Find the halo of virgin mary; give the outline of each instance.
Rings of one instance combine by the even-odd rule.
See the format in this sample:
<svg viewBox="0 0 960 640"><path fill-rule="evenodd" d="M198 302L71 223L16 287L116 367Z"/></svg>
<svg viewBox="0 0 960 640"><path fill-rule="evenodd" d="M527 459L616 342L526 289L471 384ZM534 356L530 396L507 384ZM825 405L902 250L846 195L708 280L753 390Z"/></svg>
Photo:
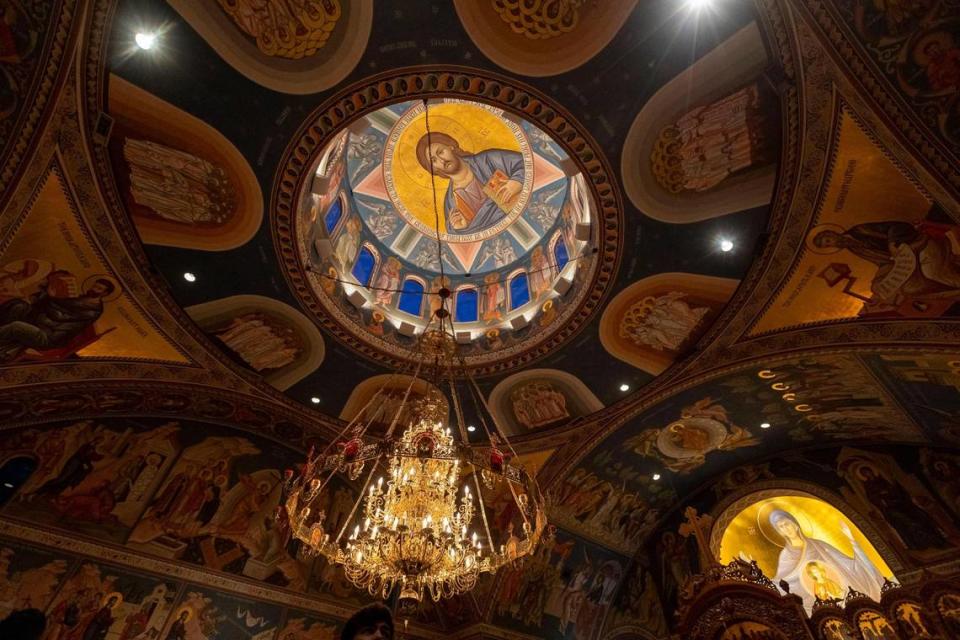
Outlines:
<svg viewBox="0 0 960 640"><path fill-rule="evenodd" d="M810 578L804 579L810 563L819 563L829 569L830 573L840 579L842 588L851 587L879 602L884 578L851 535L854 556L849 556L827 542L805 536L797 519L786 511L776 509L771 512L768 519L773 529L783 537L785 544L779 555L777 572L773 579L775 583L782 580L789 584L790 592L801 597L807 610L811 610L816 598L814 585L808 585Z"/></svg>

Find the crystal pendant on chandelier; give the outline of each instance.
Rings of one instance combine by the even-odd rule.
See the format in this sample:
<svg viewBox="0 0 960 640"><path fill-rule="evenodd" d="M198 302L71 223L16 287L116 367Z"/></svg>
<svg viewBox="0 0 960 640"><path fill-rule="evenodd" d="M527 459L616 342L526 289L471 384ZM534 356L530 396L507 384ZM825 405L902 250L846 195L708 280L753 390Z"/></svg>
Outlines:
<svg viewBox="0 0 960 640"><path fill-rule="evenodd" d="M513 461L515 454L493 421L474 381L462 371L459 382L470 390L489 441L483 447L459 444L447 423L447 401L440 392L413 393L414 382L428 378L449 383L458 433L466 434L455 366L455 342L443 328L445 314L437 313L440 329L429 329L418 341L422 358L398 408L389 416L390 426L383 438L372 438L367 431L385 404L385 387L378 390L361 413L343 431L339 440L317 455L312 449L299 474L287 470L285 501L277 516L288 519L293 535L305 544L305 553L318 554L341 566L351 583L385 599L397 587L402 601L420 601L426 593L435 600L471 590L482 572L490 572L532 553L547 529L542 496L535 479ZM363 480L360 496L353 501L349 516L341 523L328 522L334 484L350 481L358 483ZM510 522L503 530L495 530L489 497L496 496L500 513L512 513L519 527ZM404 429L395 440L394 429Z"/></svg>

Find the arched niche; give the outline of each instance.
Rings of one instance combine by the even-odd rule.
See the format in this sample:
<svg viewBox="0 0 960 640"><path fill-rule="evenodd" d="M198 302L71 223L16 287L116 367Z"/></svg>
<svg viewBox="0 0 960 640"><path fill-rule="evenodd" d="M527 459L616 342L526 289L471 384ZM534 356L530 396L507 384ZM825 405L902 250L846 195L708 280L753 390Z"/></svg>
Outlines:
<svg viewBox="0 0 960 640"><path fill-rule="evenodd" d="M476 46L495 63L506 70L523 75L535 77L552 76L572 70L584 64L605 48L619 31L637 4L636 0L622 0L615 2L585 3L579 8L567 2L568 12L565 20L547 15L555 8L556 3L538 3L532 13L509 9L505 3L471 0L455 0L455 6L461 22Z"/></svg>
<svg viewBox="0 0 960 640"><path fill-rule="evenodd" d="M711 324L733 294L740 281L730 279L686 273L662 273L639 280L622 291L607 305L600 322L600 337L602 345L613 356L631 365L654 375L659 374L688 350Z"/></svg>
<svg viewBox="0 0 960 640"><path fill-rule="evenodd" d="M490 393L488 404L497 425L509 436L524 434L551 426L558 426L575 418L588 415L603 408L602 404L580 379L569 373L553 369L532 369L515 374L501 381Z"/></svg>
<svg viewBox="0 0 960 640"><path fill-rule="evenodd" d="M717 102L754 83L762 85L761 75L770 64L757 23L751 23L699 59L664 86L648 101L637 115L626 136L621 167L624 188L631 201L645 215L660 221L674 223L691 223L749 209L770 203L776 176L776 164L768 159L730 175L715 186L703 191L669 192L655 177L651 158L663 130L694 109ZM770 140L770 146L776 150L780 140Z"/></svg>
<svg viewBox="0 0 960 640"><path fill-rule="evenodd" d="M421 379L402 374L383 374L368 378L357 385L350 394L339 416L342 420L351 421L360 416L360 421L368 423L374 431L385 432L400 409L400 413L397 423L397 429L403 427L413 416L411 411L412 403L429 395L439 395L447 405L446 397L439 388ZM409 388L409 395L406 405L403 405L403 398Z"/></svg>
<svg viewBox="0 0 960 640"><path fill-rule="evenodd" d="M845 597L849 586L879 602L884 580L896 581L895 572L903 569L886 543L860 514L834 494L812 483L768 481L733 495L718 506L710 537L711 552L721 563L726 564L737 558L756 561L765 575L777 584L786 580L792 594L800 596L809 615L817 598L825 600ZM787 535L803 538L802 552L797 546L785 547L781 526L788 530Z"/></svg>
<svg viewBox="0 0 960 640"><path fill-rule="evenodd" d="M144 243L212 251L222 251L238 247L250 240L260 227L263 215L263 198L257 178L249 164L232 143L216 130L200 120L115 75L111 75L108 90L108 108L114 123L110 141L110 152L119 189ZM209 199L222 194L223 221L178 221L159 213L146 204L149 198L163 198L161 178L149 186L154 190L148 195L137 195L134 190L138 171L150 172L149 161L160 165L164 171L178 171L174 163L180 163L179 174L197 176L200 171L222 183L215 194L205 193L197 197ZM175 192L169 195L183 197L182 188L179 184ZM172 204L172 210L184 210L178 204Z"/></svg>
<svg viewBox="0 0 960 640"><path fill-rule="evenodd" d="M254 82L278 92L301 95L320 92L337 84L355 68L365 49L370 36L373 13L373 0L337 0L340 12L325 43L312 54L296 58L268 54L258 46L256 40L243 30L216 1L198 2L194 0L168 0L170 4L228 64Z"/></svg>
<svg viewBox="0 0 960 640"><path fill-rule="evenodd" d="M188 315L218 343L248 366L262 374L267 382L278 389L285 390L317 369L324 359L325 349L323 338L316 326L304 315L290 306L271 298L253 295L239 295L208 302L186 308ZM245 357L248 345L263 344L267 340L284 343L282 349L296 349L296 353L284 354L280 360L263 361ZM281 366L260 367L265 362L272 364L284 360L290 360ZM272 354L256 354L265 356Z"/></svg>

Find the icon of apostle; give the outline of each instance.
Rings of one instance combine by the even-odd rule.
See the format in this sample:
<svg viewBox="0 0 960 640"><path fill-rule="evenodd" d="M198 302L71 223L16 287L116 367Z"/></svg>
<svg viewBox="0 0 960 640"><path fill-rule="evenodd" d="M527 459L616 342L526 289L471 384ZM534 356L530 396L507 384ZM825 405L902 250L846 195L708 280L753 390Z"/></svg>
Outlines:
<svg viewBox="0 0 960 640"><path fill-rule="evenodd" d="M473 154L466 153L455 138L445 133L431 132L422 136L416 145L416 155L421 166L427 171L449 180L444 202L444 214L448 232L463 235L479 232L501 221L513 207L523 187L524 165L522 153L500 149L490 149Z"/></svg>

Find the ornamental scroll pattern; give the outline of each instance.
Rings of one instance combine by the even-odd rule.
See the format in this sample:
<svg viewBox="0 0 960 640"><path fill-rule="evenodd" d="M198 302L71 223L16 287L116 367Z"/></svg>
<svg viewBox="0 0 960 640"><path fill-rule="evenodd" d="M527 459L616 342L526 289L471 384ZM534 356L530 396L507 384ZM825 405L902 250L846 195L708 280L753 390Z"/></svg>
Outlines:
<svg viewBox="0 0 960 640"><path fill-rule="evenodd" d="M312 56L327 43L342 13L340 0L218 0L219 4L239 28L255 40L258 47L265 55L296 60Z"/></svg>
<svg viewBox="0 0 960 640"><path fill-rule="evenodd" d="M532 40L549 39L574 31L580 21L580 10L588 0L491 0L493 8L514 32Z"/></svg>

